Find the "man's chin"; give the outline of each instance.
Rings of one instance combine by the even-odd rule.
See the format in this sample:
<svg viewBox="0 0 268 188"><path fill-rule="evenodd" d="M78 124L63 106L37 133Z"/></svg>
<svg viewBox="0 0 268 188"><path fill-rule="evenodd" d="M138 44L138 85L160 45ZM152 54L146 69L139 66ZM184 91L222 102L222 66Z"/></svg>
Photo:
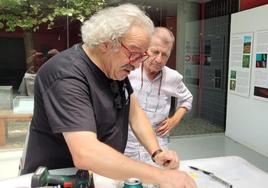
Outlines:
<svg viewBox="0 0 268 188"><path fill-rule="evenodd" d="M129 70L125 70L124 69L123 74L120 75L121 79L122 80L124 80L127 76L128 78L128 75L132 72Z"/></svg>
<svg viewBox="0 0 268 188"><path fill-rule="evenodd" d="M159 73L162 69L162 66L161 68L157 68L151 69L151 72L155 73Z"/></svg>
<svg viewBox="0 0 268 188"><path fill-rule="evenodd" d="M122 74L118 76L114 79L120 81L121 81L125 79L128 75L129 74L123 74L125 75Z"/></svg>

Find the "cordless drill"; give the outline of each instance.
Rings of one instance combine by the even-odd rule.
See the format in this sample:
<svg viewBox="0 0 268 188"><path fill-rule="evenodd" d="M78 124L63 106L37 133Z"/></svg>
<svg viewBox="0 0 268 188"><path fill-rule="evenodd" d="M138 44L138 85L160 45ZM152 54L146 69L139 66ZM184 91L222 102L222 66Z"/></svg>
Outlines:
<svg viewBox="0 0 268 188"><path fill-rule="evenodd" d="M78 170L75 175L53 175L49 174L47 167L40 166L35 172L31 180L31 187L33 188L46 186L59 185L63 188L94 188L93 182L91 182L92 176L90 176L88 171L84 170Z"/></svg>

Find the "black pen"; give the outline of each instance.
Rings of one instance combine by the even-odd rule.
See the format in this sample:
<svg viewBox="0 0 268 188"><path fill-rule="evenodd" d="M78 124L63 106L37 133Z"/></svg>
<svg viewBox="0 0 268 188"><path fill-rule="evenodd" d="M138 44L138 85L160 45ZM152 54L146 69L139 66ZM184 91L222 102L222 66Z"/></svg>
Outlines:
<svg viewBox="0 0 268 188"><path fill-rule="evenodd" d="M217 181L218 182L222 183L223 184L227 187L230 188L232 188L232 185L231 184L216 176L211 172L204 170L201 169L196 167L190 166L188 166L192 169L198 171L200 171L209 176L213 179Z"/></svg>

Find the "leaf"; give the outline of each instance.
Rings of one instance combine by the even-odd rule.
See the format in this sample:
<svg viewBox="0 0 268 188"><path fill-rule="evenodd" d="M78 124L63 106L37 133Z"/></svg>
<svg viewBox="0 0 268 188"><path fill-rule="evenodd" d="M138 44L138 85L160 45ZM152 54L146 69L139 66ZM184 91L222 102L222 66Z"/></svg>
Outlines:
<svg viewBox="0 0 268 188"><path fill-rule="evenodd" d="M105 0L41 0L0 0L0 18L1 28L5 27L7 31L15 31L16 28L19 27L25 30L32 29L36 31L38 29L38 25L42 23L47 23L50 28L58 18L64 16L69 16L73 20L78 20L82 22L87 18L93 13L105 6Z"/></svg>
<svg viewBox="0 0 268 188"><path fill-rule="evenodd" d="M49 20L46 18L42 18L42 22L47 22Z"/></svg>

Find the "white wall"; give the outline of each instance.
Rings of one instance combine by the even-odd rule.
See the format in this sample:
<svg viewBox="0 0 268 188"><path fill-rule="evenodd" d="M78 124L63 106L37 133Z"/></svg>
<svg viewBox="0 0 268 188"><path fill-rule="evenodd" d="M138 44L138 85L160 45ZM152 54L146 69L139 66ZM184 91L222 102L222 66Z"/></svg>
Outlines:
<svg viewBox="0 0 268 188"><path fill-rule="evenodd" d="M225 134L229 137L238 142L243 144L256 151L268 157L268 102L266 101L257 100L253 98L253 77L254 75L251 71L250 93L249 97L245 97L233 94L228 91L227 104L227 109L226 130ZM241 32L242 33L254 32L254 37L256 37L256 32L262 30L268 30L268 5L259 7L238 13L232 15L231 24L231 37L232 34ZM253 44L253 48L252 59L251 63L255 63L255 51L256 49L254 43L256 41L254 38ZM252 68L253 66L256 64L252 64ZM230 66L230 59L229 64Z"/></svg>

